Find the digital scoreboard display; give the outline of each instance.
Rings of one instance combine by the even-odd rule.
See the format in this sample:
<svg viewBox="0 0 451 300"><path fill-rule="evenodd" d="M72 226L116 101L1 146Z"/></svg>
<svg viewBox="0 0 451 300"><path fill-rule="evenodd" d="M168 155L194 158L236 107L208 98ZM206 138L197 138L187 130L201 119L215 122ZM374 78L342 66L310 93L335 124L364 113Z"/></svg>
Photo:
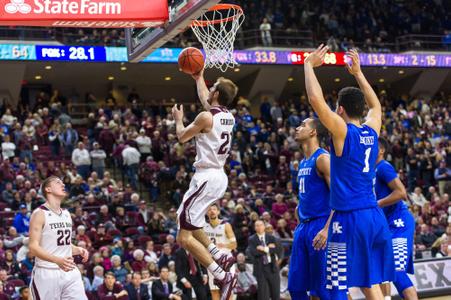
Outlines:
<svg viewBox="0 0 451 300"><path fill-rule="evenodd" d="M0 60L22 60L45 61L88 62L127 62L127 52L126 47L79 46L41 45L19 44L0 44ZM393 67L451 68L451 54L428 54L366 53L359 53L362 67L378 67L380 66ZM247 50L236 50L234 53L235 60L240 64L273 65L303 65L306 57L311 53L306 51ZM178 56L182 50L181 48L159 48L145 58L141 63L177 63ZM335 66L344 66L346 58L345 52L331 52L326 54L325 58L324 65Z"/></svg>

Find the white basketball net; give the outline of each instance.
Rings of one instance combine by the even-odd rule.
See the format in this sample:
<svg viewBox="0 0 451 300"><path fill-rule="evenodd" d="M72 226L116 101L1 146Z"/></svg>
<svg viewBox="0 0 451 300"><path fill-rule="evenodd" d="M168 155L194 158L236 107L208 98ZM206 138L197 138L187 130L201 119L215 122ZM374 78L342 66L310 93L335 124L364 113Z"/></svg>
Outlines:
<svg viewBox="0 0 451 300"><path fill-rule="evenodd" d="M238 30L244 20L244 15L242 10L239 6L231 5L220 9L211 9L197 20L193 21L191 27L199 41L201 42L206 55L205 64L206 69L214 67L219 69L224 73L228 68L232 68L237 64L233 54L235 37Z"/></svg>

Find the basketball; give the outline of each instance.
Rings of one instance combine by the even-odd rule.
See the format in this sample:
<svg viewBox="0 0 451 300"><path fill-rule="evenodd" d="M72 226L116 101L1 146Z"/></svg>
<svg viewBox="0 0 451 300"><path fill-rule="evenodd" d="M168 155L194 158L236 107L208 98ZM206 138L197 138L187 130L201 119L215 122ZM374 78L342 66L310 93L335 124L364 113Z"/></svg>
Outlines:
<svg viewBox="0 0 451 300"><path fill-rule="evenodd" d="M178 58L178 62L179 70L191 75L200 72L204 67L204 57L201 51L198 49L194 47L190 47L183 49Z"/></svg>

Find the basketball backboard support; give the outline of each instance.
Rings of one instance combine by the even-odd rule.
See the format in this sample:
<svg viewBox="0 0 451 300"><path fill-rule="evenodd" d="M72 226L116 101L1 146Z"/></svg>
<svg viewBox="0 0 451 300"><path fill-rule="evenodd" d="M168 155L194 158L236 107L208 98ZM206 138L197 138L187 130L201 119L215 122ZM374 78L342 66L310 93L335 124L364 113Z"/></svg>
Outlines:
<svg viewBox="0 0 451 300"><path fill-rule="evenodd" d="M128 58L129 62L138 62L143 60L151 53L172 39L180 33L186 30L190 26L192 21L197 19L201 16L211 7L220 2L220 0L173 0L169 6L169 21L161 27L153 28L129 28L125 29Z"/></svg>

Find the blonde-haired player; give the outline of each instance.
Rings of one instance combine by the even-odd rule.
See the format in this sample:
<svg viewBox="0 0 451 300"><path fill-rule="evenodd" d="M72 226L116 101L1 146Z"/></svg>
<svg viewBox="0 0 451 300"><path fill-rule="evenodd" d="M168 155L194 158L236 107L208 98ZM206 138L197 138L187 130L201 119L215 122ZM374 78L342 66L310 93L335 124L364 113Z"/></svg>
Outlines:
<svg viewBox="0 0 451 300"><path fill-rule="evenodd" d="M172 110L176 126L176 132L179 142L186 143L195 137L196 145L196 160L193 165L196 170L189 187L177 212L179 229L177 237L177 241L183 248L191 253L198 261L212 273L215 278L215 284L221 288L221 300L229 299L237 282L237 275L228 271L235 261L231 254L219 250L206 235L203 229L205 222L205 214L210 206L224 195L228 185L228 178L224 170L224 166L230 150L233 130L235 123L234 115L228 111L227 106L233 101L237 94L238 88L232 81L222 77L218 78L214 85L208 90L203 77L203 71L193 76L196 81L199 98L205 110L199 114L191 124L185 127L183 123L184 115L182 105L179 109L176 104Z"/></svg>
<svg viewBox="0 0 451 300"><path fill-rule="evenodd" d="M230 223L226 222L219 218L220 212L219 208L216 204L212 204L209 208L207 213L208 221L204 228L206 234L213 242L219 250L229 253L237 248L237 244L235 235L232 227ZM212 300L220 300L220 294L219 287L214 284L212 275L209 271L209 285L211 293Z"/></svg>
<svg viewBox="0 0 451 300"><path fill-rule="evenodd" d="M65 209L61 209L61 204L67 195L64 184L61 179L55 176L50 176L42 182L41 189L46 202L34 211L31 217L29 233L30 238L29 245L30 253L36 257L35 265L32 272L32 277L30 285L32 300L82 300L87 299L84 290L81 273L76 266L73 259L73 255L81 255L84 263L88 260L89 256L88 250L72 245L72 221L70 213Z"/></svg>

